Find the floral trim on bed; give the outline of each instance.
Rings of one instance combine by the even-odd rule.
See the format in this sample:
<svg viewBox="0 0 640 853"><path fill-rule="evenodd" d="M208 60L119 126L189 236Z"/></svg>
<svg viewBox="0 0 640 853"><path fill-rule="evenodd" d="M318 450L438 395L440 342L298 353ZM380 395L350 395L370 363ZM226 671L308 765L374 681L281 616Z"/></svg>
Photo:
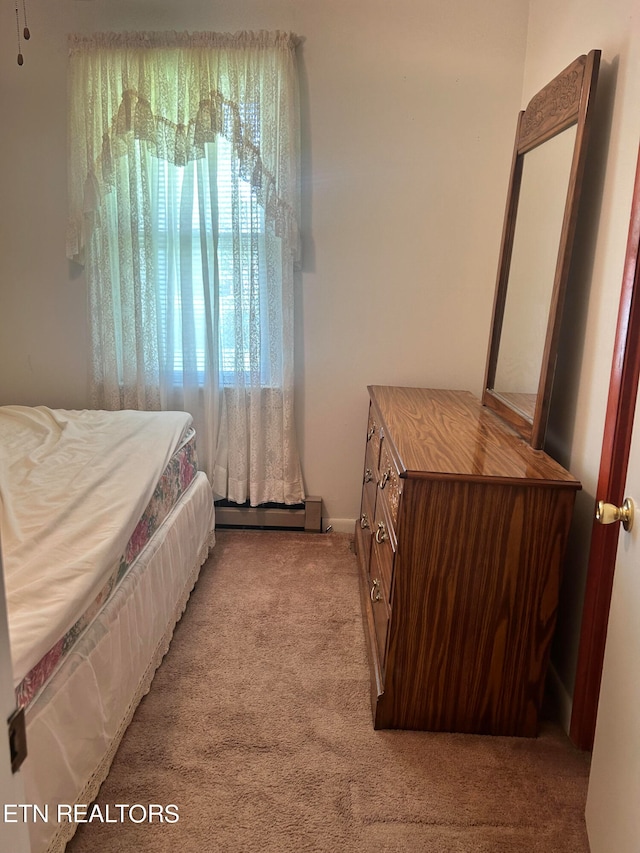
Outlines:
<svg viewBox="0 0 640 853"><path fill-rule="evenodd" d="M136 527L118 564L96 598L81 617L29 672L15 690L18 708L26 707L44 685L55 669L72 648L79 637L93 620L144 548L166 518L175 504L194 479L198 469L194 432L189 438L171 457L155 489L151 500Z"/></svg>

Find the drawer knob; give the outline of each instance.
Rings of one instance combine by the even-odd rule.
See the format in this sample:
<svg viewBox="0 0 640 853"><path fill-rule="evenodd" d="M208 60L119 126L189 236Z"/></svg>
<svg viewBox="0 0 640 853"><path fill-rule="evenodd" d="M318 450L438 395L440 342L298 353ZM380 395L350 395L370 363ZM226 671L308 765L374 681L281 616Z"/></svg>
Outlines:
<svg viewBox="0 0 640 853"><path fill-rule="evenodd" d="M384 472L380 481L378 485L381 490L384 489L391 476L391 469L389 468Z"/></svg>
<svg viewBox="0 0 640 853"><path fill-rule="evenodd" d="M386 540L388 539L388 535L385 526L384 522L379 522L375 534L375 539L378 544L382 544Z"/></svg>
<svg viewBox="0 0 640 853"><path fill-rule="evenodd" d="M362 513L360 520L360 525L361 529L364 529L369 528L369 522L366 513Z"/></svg>
<svg viewBox="0 0 640 853"><path fill-rule="evenodd" d="M368 468L365 470L364 477L364 482L365 484L371 482L372 478L373 478L373 474L372 469Z"/></svg>
<svg viewBox="0 0 640 853"><path fill-rule="evenodd" d="M378 579L373 579L372 583L372 587L370 591L370 597L372 602L374 603L381 600L380 583Z"/></svg>

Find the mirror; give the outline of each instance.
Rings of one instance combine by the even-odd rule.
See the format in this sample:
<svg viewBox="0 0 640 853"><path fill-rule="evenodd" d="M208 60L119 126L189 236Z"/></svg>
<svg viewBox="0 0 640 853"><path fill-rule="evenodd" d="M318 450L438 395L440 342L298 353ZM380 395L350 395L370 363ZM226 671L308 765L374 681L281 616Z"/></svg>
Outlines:
<svg viewBox="0 0 640 853"><path fill-rule="evenodd" d="M598 72L600 51L592 51L589 55L579 57L536 95L518 118L500 257L483 397L483 403L507 421L534 447L540 448L544 441L564 296L569 270L588 136L590 110Z"/></svg>
<svg viewBox="0 0 640 853"><path fill-rule="evenodd" d="M533 421L540 370L542 362L566 197L575 137L575 126L565 130L541 146L527 153L525 157L509 275L494 383L494 393L516 406L523 416Z"/></svg>

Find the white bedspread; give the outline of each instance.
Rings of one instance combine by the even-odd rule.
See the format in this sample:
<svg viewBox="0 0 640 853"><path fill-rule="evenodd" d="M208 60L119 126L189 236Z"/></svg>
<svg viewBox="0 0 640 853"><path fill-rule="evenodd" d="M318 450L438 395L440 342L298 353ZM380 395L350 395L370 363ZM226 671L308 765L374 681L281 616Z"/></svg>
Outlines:
<svg viewBox="0 0 640 853"><path fill-rule="evenodd" d="M122 553L156 486L158 480L191 421L191 416L182 412L96 411L64 411L42 407L0 406L0 538L3 554L15 686L84 612L99 593Z"/></svg>

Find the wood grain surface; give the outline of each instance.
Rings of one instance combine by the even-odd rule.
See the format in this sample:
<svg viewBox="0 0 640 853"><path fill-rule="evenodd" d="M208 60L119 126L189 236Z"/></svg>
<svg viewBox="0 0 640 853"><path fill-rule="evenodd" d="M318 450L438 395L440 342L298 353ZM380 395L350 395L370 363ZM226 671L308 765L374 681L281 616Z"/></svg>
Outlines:
<svg viewBox="0 0 640 853"><path fill-rule="evenodd" d="M587 56L582 54L533 97L525 110L520 128L519 151L523 152L533 145L537 145L577 121L583 93L583 84L587 62Z"/></svg>
<svg viewBox="0 0 640 853"><path fill-rule="evenodd" d="M394 577L393 609L409 617L392 621L387 657L389 678L385 686L383 716L398 727L535 736L551 641L555 627L561 562L573 505L573 493L563 490L471 483L417 481L402 518ZM413 677L403 676L410 667Z"/></svg>
<svg viewBox="0 0 640 853"><path fill-rule="evenodd" d="M374 459L368 439L364 470L371 465L380 484L375 492L363 483L363 507L372 524L364 530L357 526L356 543L361 571L363 613L371 659L373 720L376 728L401 728L529 736L536 735L551 642L555 626L562 563L578 482L540 451L534 451L467 392L375 386L371 388L371 416L378 426L378 457ZM402 483L393 517L380 478L391 458ZM386 538L377 543L375 534L381 521L385 526Z"/></svg>
<svg viewBox="0 0 640 853"><path fill-rule="evenodd" d="M519 482L523 480L543 482L553 485L573 483L576 488L581 487L572 475L542 451L534 450L512 429L470 392L387 386L371 386L369 390L376 417L385 423L385 439L396 457L401 477L440 475L484 479L488 477Z"/></svg>

